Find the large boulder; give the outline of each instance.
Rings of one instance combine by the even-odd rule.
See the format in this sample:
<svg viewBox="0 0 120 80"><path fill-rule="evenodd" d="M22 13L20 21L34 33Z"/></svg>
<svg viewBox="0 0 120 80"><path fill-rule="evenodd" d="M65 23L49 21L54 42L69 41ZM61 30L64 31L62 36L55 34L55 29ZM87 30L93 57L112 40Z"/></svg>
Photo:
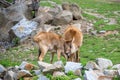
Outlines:
<svg viewBox="0 0 120 80"><path fill-rule="evenodd" d="M98 65L100 68L100 69L104 70L102 69L106 69L113 66L113 64L111 60L102 58L97 58L96 61Z"/></svg>
<svg viewBox="0 0 120 80"><path fill-rule="evenodd" d="M18 4L13 4L10 6L6 8L0 8L0 17L1 15L0 20L0 26L1 24L0 29L0 38L1 36L0 41L2 40L6 40L4 41L8 40L9 36L8 32L11 28L13 26L19 21L24 18L31 19L32 19L32 12L28 7L26 4L22 3Z"/></svg>
<svg viewBox="0 0 120 80"><path fill-rule="evenodd" d="M52 23L54 25L62 25L70 23L73 19L72 13L70 11L64 10L62 11L58 14L56 15Z"/></svg>
<svg viewBox="0 0 120 80"><path fill-rule="evenodd" d="M10 41L12 41L17 38L18 39L21 41L29 37L30 34L35 30L36 30L36 29L38 25L38 23L34 21L30 21L26 19L23 19L21 20L14 26L10 29L9 33Z"/></svg>
<svg viewBox="0 0 120 80"><path fill-rule="evenodd" d="M49 11L49 7L39 7L37 14L37 15L33 20L37 22L41 25L42 25L46 23L48 24L52 22L53 18L53 15L48 12Z"/></svg>
<svg viewBox="0 0 120 80"><path fill-rule="evenodd" d="M28 6L22 3L20 4L15 4L5 9L4 14L7 19L11 21L19 21L24 18L31 19L32 19L32 15L31 10L28 9Z"/></svg>
<svg viewBox="0 0 120 80"><path fill-rule="evenodd" d="M82 11L80 7L76 4L63 3L62 6L63 10L67 10L71 11L73 15L73 19L78 20L78 19L82 19L83 18L82 15Z"/></svg>

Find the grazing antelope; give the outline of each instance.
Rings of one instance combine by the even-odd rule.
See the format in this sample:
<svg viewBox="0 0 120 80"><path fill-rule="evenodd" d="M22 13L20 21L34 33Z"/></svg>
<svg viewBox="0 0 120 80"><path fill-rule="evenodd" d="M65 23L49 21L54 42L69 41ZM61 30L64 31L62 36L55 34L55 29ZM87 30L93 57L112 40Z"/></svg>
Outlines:
<svg viewBox="0 0 120 80"><path fill-rule="evenodd" d="M49 51L51 52L51 58L50 59L51 63L52 63L55 51L56 53L57 51L57 56L58 60L60 60L60 56L63 55L65 58L66 56L64 53L64 42L61 36L55 33L51 32L39 32L39 33L35 35L33 39L39 46L39 56L38 57L40 61L42 61L44 57L48 50Z"/></svg>
<svg viewBox="0 0 120 80"><path fill-rule="evenodd" d="M69 61L73 61L78 62L80 61L79 54L79 48L81 47L83 39L83 35L81 31L79 31L81 30L76 27L72 25L69 25L65 30L63 36L63 37L65 41L64 45L65 51L66 54Z"/></svg>

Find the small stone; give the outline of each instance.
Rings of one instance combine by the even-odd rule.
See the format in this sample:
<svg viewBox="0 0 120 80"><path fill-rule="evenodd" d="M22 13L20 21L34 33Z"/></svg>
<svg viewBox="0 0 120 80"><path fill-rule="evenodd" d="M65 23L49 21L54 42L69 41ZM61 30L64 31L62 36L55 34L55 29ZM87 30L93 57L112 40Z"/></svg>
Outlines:
<svg viewBox="0 0 120 80"><path fill-rule="evenodd" d="M31 70L36 66L32 64L24 61L20 64L19 68L23 70L25 69L26 70Z"/></svg>
<svg viewBox="0 0 120 80"><path fill-rule="evenodd" d="M33 80L32 77L25 77L22 79L27 80Z"/></svg>
<svg viewBox="0 0 120 80"><path fill-rule="evenodd" d="M120 70L120 64L117 64L113 66L112 69L115 69Z"/></svg>
<svg viewBox="0 0 120 80"><path fill-rule="evenodd" d="M96 70L100 70L100 68L95 62L91 61L90 61L86 64L85 69L91 69Z"/></svg>
<svg viewBox="0 0 120 80"><path fill-rule="evenodd" d="M75 70L74 74L77 76L82 76L81 70L80 69L76 69L78 70Z"/></svg>
<svg viewBox="0 0 120 80"><path fill-rule="evenodd" d="M6 68L0 64L0 73L7 71L6 70Z"/></svg>
<svg viewBox="0 0 120 80"><path fill-rule="evenodd" d="M76 80L81 80L81 78L75 78L77 79L73 79Z"/></svg>
<svg viewBox="0 0 120 80"><path fill-rule="evenodd" d="M41 76L40 74L38 80L51 80L45 76L41 74Z"/></svg>
<svg viewBox="0 0 120 80"><path fill-rule="evenodd" d="M65 73L69 73L67 72L71 71L75 72L75 70L79 69L83 68L82 67L81 63L71 62L67 62L64 68L65 68Z"/></svg>
<svg viewBox="0 0 120 80"><path fill-rule="evenodd" d="M4 77L4 80L17 80L17 76L15 72L11 71L7 71L7 72Z"/></svg>
<svg viewBox="0 0 120 80"><path fill-rule="evenodd" d="M41 72L41 70L33 70L35 74L35 75L39 75Z"/></svg>
<svg viewBox="0 0 120 80"><path fill-rule="evenodd" d="M115 77L115 76L119 75L118 70L104 70L104 72L103 73L107 76Z"/></svg>
<svg viewBox="0 0 120 80"><path fill-rule="evenodd" d="M101 76L105 76L104 75L101 71L97 70L88 70L90 71L85 71L84 80L99 80L97 79Z"/></svg>
<svg viewBox="0 0 120 80"><path fill-rule="evenodd" d="M18 72L17 75L17 79L20 79L22 77L32 77L32 75L29 71L25 70L22 70Z"/></svg>
<svg viewBox="0 0 120 80"><path fill-rule="evenodd" d="M65 76L65 73L63 72L58 71L54 71L53 74L54 77L59 76Z"/></svg>
<svg viewBox="0 0 120 80"><path fill-rule="evenodd" d="M64 68L63 67L62 65L57 65L53 64L53 65L48 67L44 69L43 70L43 74L51 73L51 74L55 71L60 71Z"/></svg>
<svg viewBox="0 0 120 80"><path fill-rule="evenodd" d="M103 34L107 32L104 30L99 31L100 34Z"/></svg>
<svg viewBox="0 0 120 80"><path fill-rule="evenodd" d="M53 65L45 62L38 61L38 64L41 70L42 70L48 67L52 66Z"/></svg>

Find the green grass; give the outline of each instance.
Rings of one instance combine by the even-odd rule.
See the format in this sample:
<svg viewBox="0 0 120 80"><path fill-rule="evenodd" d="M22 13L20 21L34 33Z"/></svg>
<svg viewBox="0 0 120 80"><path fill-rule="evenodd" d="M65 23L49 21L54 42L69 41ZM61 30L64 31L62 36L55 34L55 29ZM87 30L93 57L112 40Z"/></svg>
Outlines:
<svg viewBox="0 0 120 80"><path fill-rule="evenodd" d="M106 58L112 60L113 63L116 64L120 63L119 56L120 58L120 52L119 48L120 50L120 44L119 46L120 42L120 37L119 37L120 35L112 35L102 38L104 37L98 37L89 35L85 35L84 37L84 41L83 45L80 50L81 54L81 61L85 66L86 62L90 61L88 60L93 60L93 61L97 58L101 57Z"/></svg>

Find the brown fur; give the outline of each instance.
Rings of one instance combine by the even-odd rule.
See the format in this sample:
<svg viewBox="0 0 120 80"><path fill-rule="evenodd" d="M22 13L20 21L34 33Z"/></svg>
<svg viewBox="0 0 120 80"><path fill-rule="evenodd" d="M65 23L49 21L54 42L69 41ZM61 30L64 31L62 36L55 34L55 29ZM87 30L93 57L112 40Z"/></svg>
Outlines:
<svg viewBox="0 0 120 80"><path fill-rule="evenodd" d="M82 32L76 27L72 25L69 25L65 30L64 34L63 35L65 42L65 52L68 56L68 60L70 61L74 61L79 62L80 58L79 60L79 49L82 44L83 38Z"/></svg>
<svg viewBox="0 0 120 80"><path fill-rule="evenodd" d="M52 64L54 53L55 52L57 52L57 57L59 61L60 59L61 54L62 52L63 56L65 56L64 53L64 44L63 46L64 43L61 36L56 34L57 33L49 32L39 32L39 33L35 35L33 39L34 39L34 40L39 46L39 56L38 56L40 61L42 61L44 57L48 50L51 51L51 62Z"/></svg>

